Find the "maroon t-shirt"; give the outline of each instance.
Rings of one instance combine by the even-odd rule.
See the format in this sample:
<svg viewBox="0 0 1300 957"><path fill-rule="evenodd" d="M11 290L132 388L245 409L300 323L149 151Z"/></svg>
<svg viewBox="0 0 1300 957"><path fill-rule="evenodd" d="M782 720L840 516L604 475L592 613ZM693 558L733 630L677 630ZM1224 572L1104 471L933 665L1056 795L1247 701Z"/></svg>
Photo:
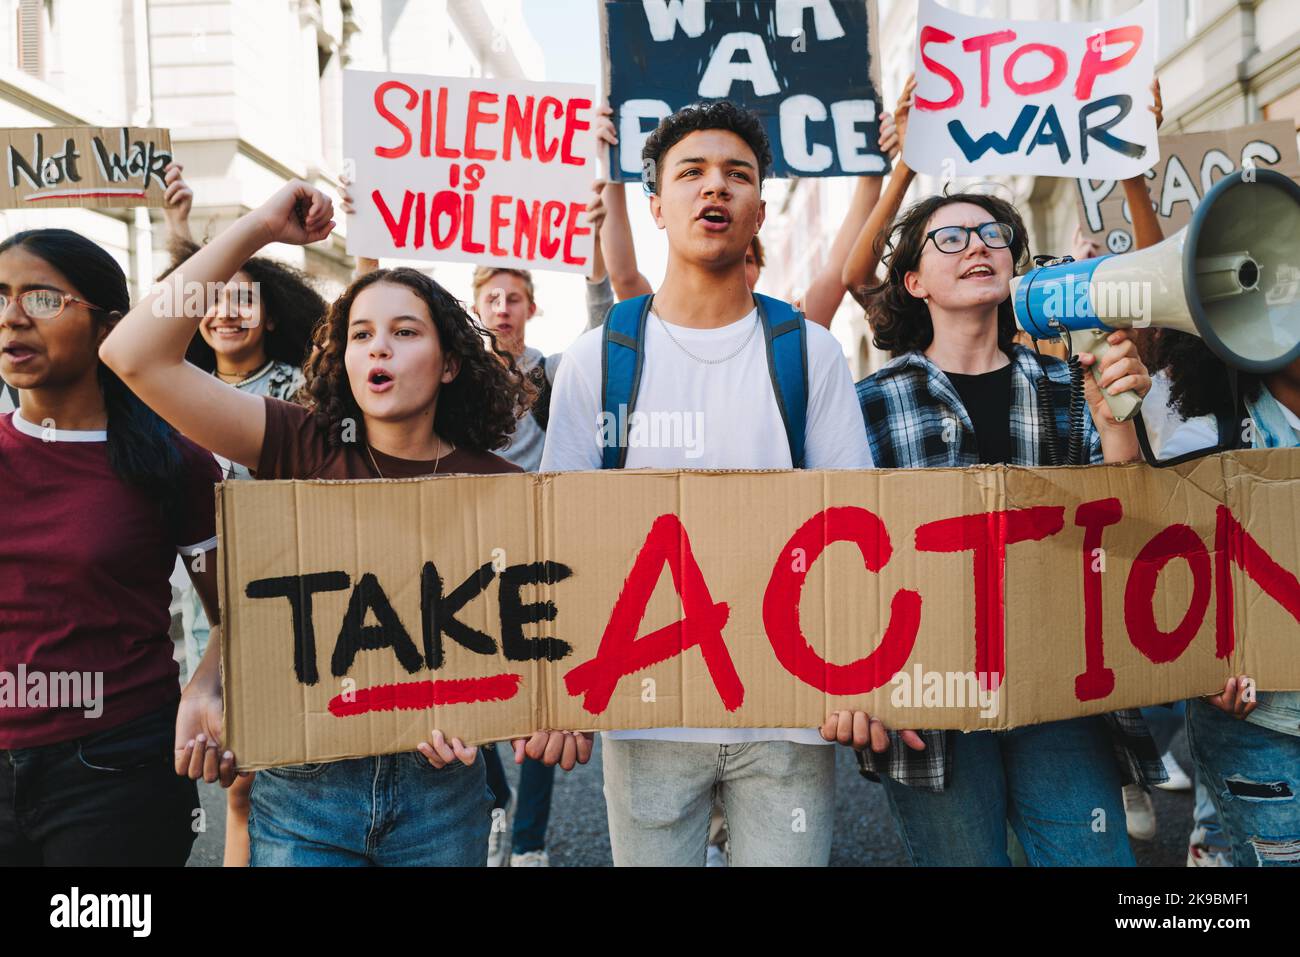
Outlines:
<svg viewBox="0 0 1300 957"><path fill-rule="evenodd" d="M178 669L169 635L172 574L179 550L188 558L195 549L215 549L215 499L212 485L222 477L213 456L178 435L184 470L176 528L170 530L156 501L117 477L109 465L105 433L45 430L11 413L0 415L0 750L55 744L114 727L170 704L179 697ZM52 673L102 673L102 711L97 718L85 714L93 706L71 707L32 706L37 672L53 688ZM70 700L70 684L63 678L59 703ZM94 694L93 680L77 686ZM26 677L21 698L17 687L20 675Z"/></svg>
<svg viewBox="0 0 1300 957"><path fill-rule="evenodd" d="M258 479L328 479L332 480L421 477L435 474L489 474L523 472L518 466L490 452L457 448L440 459L423 461L400 459L369 448L362 442L343 443L340 447L332 447L310 411L301 406L270 397L262 397L266 407L265 437L256 473Z"/></svg>

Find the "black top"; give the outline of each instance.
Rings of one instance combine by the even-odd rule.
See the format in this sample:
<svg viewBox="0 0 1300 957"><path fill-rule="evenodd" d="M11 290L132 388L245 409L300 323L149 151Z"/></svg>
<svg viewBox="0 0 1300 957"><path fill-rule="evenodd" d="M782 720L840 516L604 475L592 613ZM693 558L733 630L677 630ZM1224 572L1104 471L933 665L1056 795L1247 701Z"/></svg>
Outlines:
<svg viewBox="0 0 1300 957"><path fill-rule="evenodd" d="M965 407L974 427L980 464L1002 464L1012 461L1012 449L1010 421L1012 389L1012 363L1001 368L982 374L971 375L944 372L952 383Z"/></svg>

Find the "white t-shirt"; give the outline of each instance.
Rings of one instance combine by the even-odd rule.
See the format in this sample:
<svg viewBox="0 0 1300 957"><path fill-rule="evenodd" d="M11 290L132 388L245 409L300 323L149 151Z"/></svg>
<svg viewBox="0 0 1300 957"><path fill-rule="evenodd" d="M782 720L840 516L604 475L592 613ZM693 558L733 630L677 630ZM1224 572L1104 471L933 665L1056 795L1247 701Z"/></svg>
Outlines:
<svg viewBox="0 0 1300 957"><path fill-rule="evenodd" d="M670 337L661 320L653 314L646 321L642 374L636 404L630 418L626 468L745 469L791 468L792 462L786 434L771 382L765 339L755 309L741 320L717 329L696 329L673 325ZM806 322L809 396L805 430L805 466L811 469L857 469L873 467L865 430L848 365L835 338L822 327ZM602 367L602 329L585 332L566 352L554 382L542 471L594 470L601 468L600 430ZM816 728L699 729L682 728L609 732L611 737L726 744L773 740L825 745ZM636 415L652 413L680 413L682 426L672 432L681 440L667 447L662 442L636 443ZM709 365L689 356L683 348L701 359L719 359L742 350L726 361ZM646 434L661 439L666 432L651 429Z"/></svg>

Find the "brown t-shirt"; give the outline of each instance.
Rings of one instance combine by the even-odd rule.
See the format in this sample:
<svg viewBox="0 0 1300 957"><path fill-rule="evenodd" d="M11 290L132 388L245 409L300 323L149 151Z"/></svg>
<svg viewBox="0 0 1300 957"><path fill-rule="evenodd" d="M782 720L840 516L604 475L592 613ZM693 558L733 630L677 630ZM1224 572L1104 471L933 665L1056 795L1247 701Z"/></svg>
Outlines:
<svg viewBox="0 0 1300 957"><path fill-rule="evenodd" d="M395 458L373 449L369 450L363 442L345 443L340 447L331 446L309 410L296 404L265 396L266 421L264 442L256 473L257 479L324 479L333 480L422 477L435 474L489 474L523 472L519 467L492 453L458 448L437 460L418 461Z"/></svg>

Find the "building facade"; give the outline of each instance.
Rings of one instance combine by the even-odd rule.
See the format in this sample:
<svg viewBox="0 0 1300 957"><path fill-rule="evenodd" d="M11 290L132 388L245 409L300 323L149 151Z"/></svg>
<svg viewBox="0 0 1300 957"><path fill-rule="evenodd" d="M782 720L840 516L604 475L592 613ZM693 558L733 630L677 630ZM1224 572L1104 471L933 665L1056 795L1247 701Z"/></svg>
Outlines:
<svg viewBox="0 0 1300 957"><path fill-rule="evenodd" d="M168 127L176 155L195 194L191 223L196 239L208 238L260 203L290 178L300 177L334 195L342 168L342 70L348 68L472 76L539 77L542 57L527 29L518 0L0 0L0 128L64 125ZM116 255L139 295L166 264L164 223L160 209L60 210L0 210L0 232L5 236L26 228L59 226L79 231ZM278 246L268 252L317 276L324 292L335 293L348 279L353 264L346 252L344 218L328 241L309 248ZM0 411L13 400L0 394Z"/></svg>

